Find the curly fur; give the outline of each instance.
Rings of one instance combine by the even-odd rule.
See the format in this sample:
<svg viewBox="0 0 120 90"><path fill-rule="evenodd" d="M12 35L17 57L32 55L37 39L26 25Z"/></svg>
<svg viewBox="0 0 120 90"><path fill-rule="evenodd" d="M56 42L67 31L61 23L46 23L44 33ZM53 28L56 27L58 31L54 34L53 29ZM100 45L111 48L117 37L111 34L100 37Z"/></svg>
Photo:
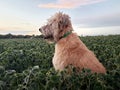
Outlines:
<svg viewBox="0 0 120 90"><path fill-rule="evenodd" d="M92 72L101 73L106 73L106 69L105 68L99 61L95 56L93 52L88 49L85 45L80 39L77 35L76 33L72 33L66 37L65 38L61 38L65 33L73 30L70 18L69 16L60 12L58 13L57 13L49 19L48 18L48 23L44 26L40 28L40 32L46 37L44 38L51 39L56 42L55 49L55 53L52 62L55 69L60 71L62 70L69 65L72 65L80 70L84 68L90 69Z"/></svg>

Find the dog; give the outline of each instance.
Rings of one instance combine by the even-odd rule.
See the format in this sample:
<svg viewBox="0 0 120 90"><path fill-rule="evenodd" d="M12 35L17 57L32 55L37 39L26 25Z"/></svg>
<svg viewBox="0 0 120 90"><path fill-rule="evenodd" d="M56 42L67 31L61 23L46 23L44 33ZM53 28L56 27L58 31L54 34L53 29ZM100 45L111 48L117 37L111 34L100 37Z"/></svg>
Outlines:
<svg viewBox="0 0 120 90"><path fill-rule="evenodd" d="M94 53L88 49L85 45L80 39L76 33L73 33L73 29L70 18L68 15L61 12L58 12L50 18L48 20L47 24L38 29L43 34L44 38L52 41L56 43L55 47L55 51L54 56L52 62L55 69L56 70L60 71L64 70L67 66L71 65L76 68L79 68L80 72L83 68L85 69L89 69L94 73L106 73L106 70L104 66L99 61L96 57Z"/></svg>

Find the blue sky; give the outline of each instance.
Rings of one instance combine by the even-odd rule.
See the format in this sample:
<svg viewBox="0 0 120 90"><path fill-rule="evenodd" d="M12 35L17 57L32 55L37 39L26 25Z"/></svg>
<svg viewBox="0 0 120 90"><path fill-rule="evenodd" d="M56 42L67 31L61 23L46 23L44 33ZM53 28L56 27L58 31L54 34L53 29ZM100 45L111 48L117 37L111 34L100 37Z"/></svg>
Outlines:
<svg viewBox="0 0 120 90"><path fill-rule="evenodd" d="M69 15L71 18L74 30L74 31L78 33L78 35L101 35L116 34L120 34L120 0L0 0L0 34L5 34L9 33L16 34L34 34L39 35L40 33L38 30L38 28L45 24L48 18L52 16L55 13L60 11Z"/></svg>

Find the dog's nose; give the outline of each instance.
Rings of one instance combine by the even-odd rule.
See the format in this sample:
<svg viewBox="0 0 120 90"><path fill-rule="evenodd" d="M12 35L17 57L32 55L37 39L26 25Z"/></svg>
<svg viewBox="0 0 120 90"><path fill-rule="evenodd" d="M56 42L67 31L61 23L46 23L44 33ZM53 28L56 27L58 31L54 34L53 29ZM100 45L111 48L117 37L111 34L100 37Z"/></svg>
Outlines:
<svg viewBox="0 0 120 90"><path fill-rule="evenodd" d="M39 28L40 33L41 32L41 28Z"/></svg>
<svg viewBox="0 0 120 90"><path fill-rule="evenodd" d="M39 29L40 33L42 30L40 27Z"/></svg>

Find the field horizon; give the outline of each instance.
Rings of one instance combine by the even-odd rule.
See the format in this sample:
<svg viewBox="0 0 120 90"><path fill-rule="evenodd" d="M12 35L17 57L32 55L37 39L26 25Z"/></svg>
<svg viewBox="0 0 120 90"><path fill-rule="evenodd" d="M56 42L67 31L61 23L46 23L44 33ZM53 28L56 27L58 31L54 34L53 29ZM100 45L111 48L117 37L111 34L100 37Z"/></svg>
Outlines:
<svg viewBox="0 0 120 90"><path fill-rule="evenodd" d="M13 35L17 36L21 35L22 36L28 36L26 35L31 36L41 36L43 34L30 34L32 35L28 34L16 34L10 33L2 34L0 33L1 36L11 35L15 36ZM105 36L116 35L120 35L119 33L117 34L99 34L87 35L82 34L80 35L76 34L79 36ZM77 32L72 32L75 33Z"/></svg>

